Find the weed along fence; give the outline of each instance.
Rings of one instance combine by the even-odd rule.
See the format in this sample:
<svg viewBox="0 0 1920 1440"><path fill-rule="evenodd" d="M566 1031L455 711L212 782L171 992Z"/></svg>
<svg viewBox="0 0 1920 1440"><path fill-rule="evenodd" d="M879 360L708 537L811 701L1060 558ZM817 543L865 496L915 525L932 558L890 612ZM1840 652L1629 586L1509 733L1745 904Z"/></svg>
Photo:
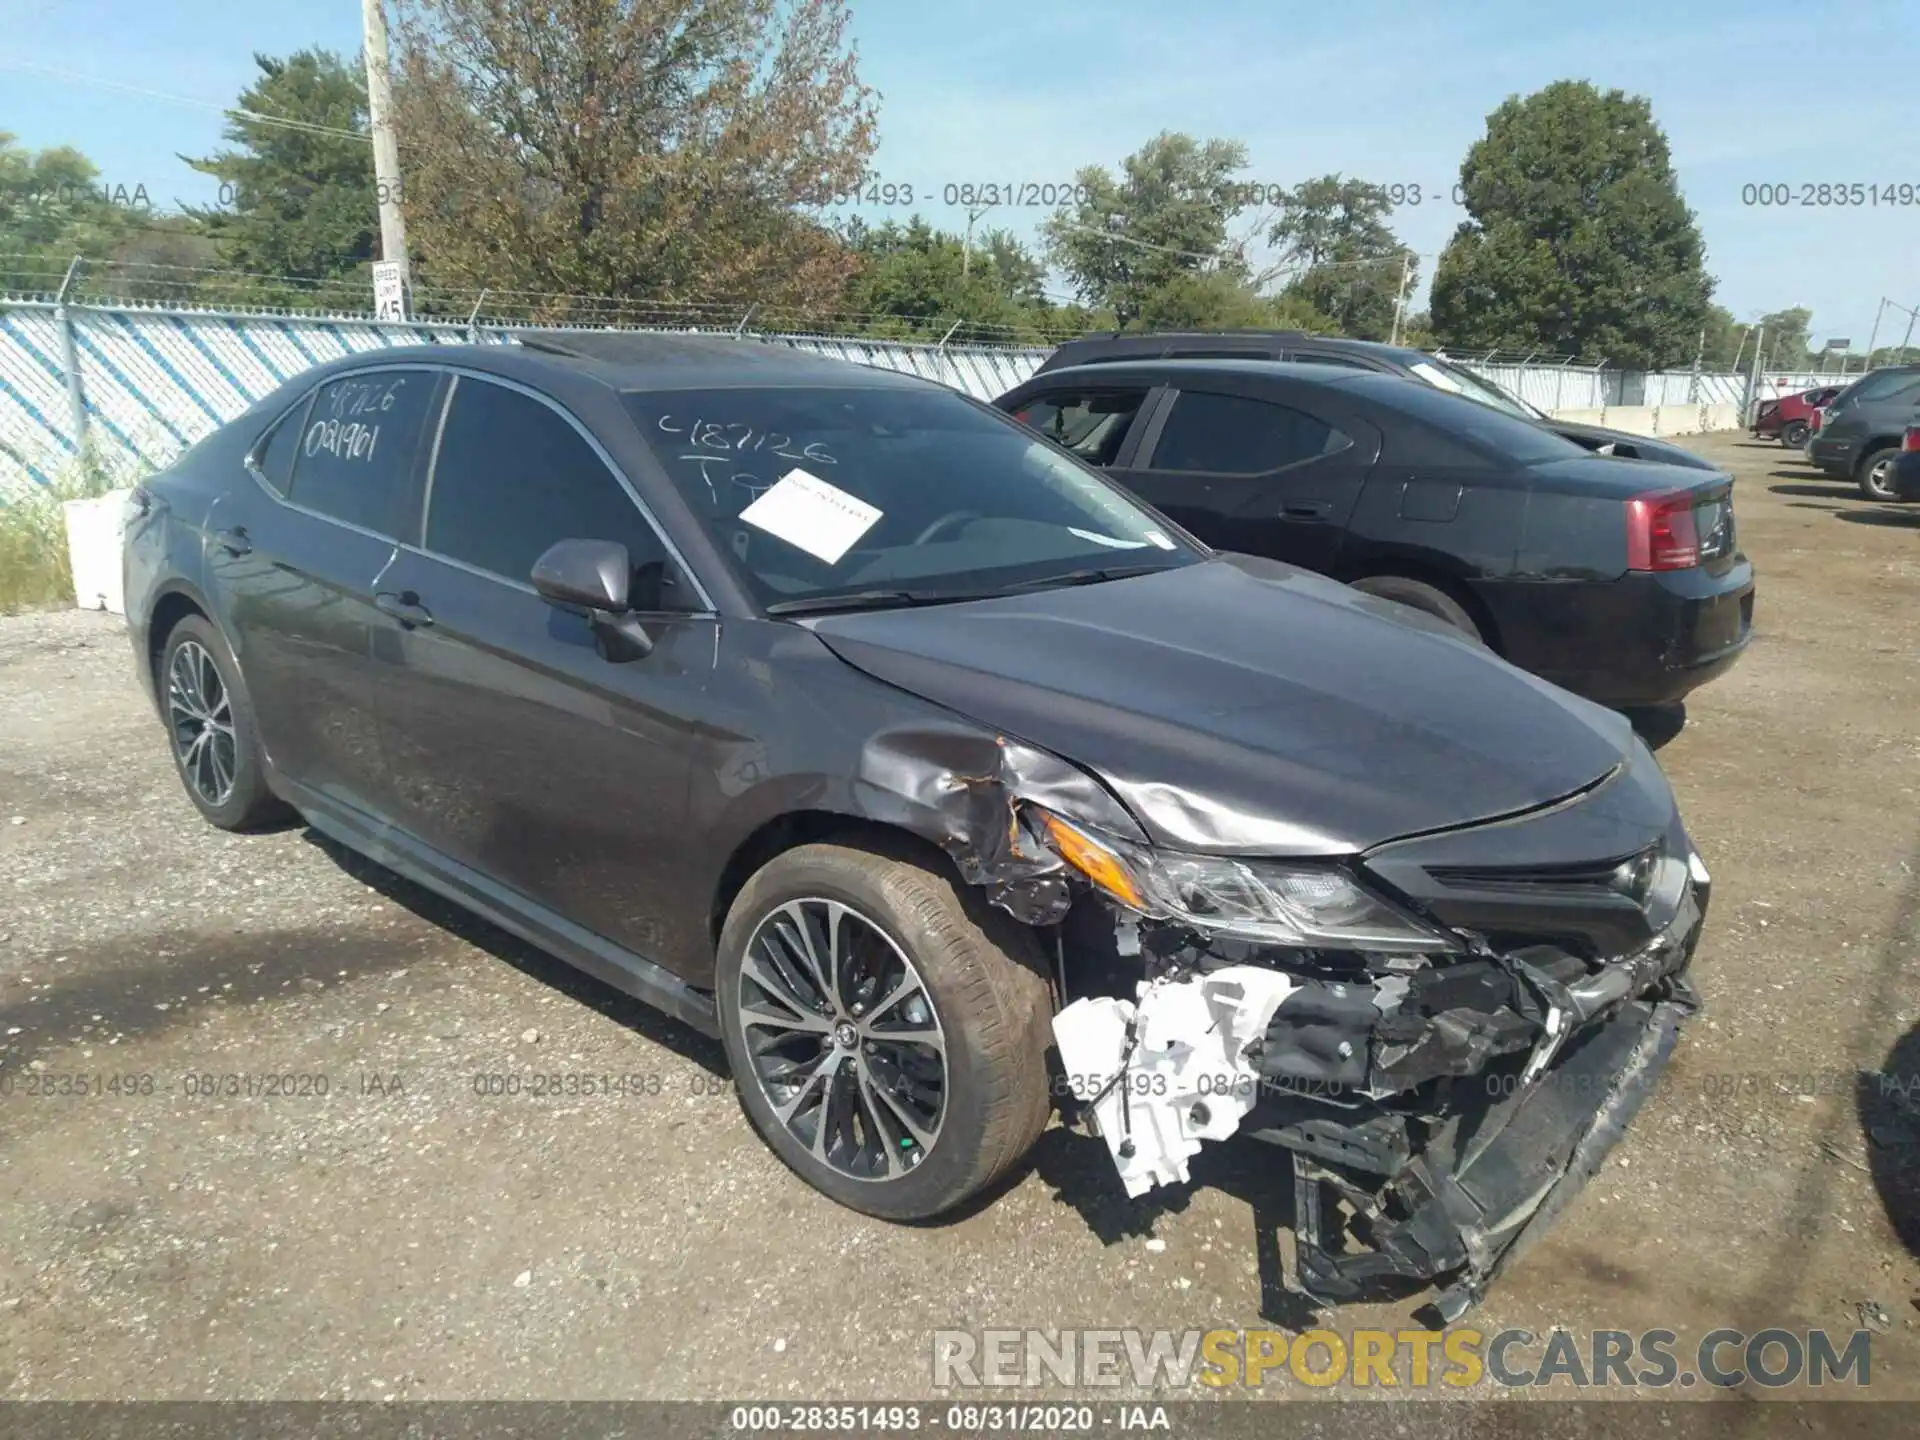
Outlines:
<svg viewBox="0 0 1920 1440"><path fill-rule="evenodd" d="M256 313L0 297L0 527L8 524L3 508L65 500L71 585L82 607L119 609L118 498L141 476L165 466L190 445L305 370L334 359L408 344L510 343L522 324L375 321L365 316ZM1739 427L1749 376L1623 372L1552 365L1488 364L1462 355L1453 358L1553 413L1653 436ZM1035 373L1047 350L972 344L937 344L755 331L749 338L935 380L983 400L999 395ZM0 533L0 565L17 565L16 547ZM1761 395L1796 384L1801 377L1767 377Z"/></svg>

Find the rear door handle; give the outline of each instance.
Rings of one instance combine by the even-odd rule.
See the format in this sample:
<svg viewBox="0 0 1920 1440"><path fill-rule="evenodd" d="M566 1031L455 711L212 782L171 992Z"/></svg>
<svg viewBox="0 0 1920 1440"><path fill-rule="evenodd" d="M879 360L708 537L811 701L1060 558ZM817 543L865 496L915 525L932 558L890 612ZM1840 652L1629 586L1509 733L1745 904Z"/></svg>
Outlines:
<svg viewBox="0 0 1920 1440"><path fill-rule="evenodd" d="M1288 502L1283 505L1282 514L1289 519L1308 521L1324 521L1330 517L1332 509L1331 502Z"/></svg>
<svg viewBox="0 0 1920 1440"><path fill-rule="evenodd" d="M251 553L253 548L244 526L237 526L217 531L214 536L215 542L231 556L243 556Z"/></svg>
<svg viewBox="0 0 1920 1440"><path fill-rule="evenodd" d="M405 630L433 625L433 616L420 602L416 592L406 591L398 594L382 592L375 595L375 606L383 613L395 619Z"/></svg>

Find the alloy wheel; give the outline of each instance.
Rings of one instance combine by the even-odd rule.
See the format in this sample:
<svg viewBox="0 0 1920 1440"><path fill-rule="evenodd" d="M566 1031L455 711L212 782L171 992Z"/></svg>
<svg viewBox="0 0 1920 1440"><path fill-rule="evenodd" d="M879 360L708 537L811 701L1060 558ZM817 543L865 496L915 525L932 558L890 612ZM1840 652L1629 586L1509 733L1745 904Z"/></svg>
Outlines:
<svg viewBox="0 0 1920 1440"><path fill-rule="evenodd" d="M737 1013L754 1076L777 1121L814 1157L845 1176L870 1182L898 1179L922 1163L938 1141L946 1110L948 1079L945 1038L922 977L900 947L874 922L842 901L805 897L785 903L760 920L742 955Z"/></svg>
<svg viewBox="0 0 1920 1440"><path fill-rule="evenodd" d="M1897 498L1892 483L1892 473L1895 461L1894 455L1890 453L1874 459L1867 468L1865 488L1877 499L1890 500Z"/></svg>
<svg viewBox="0 0 1920 1440"><path fill-rule="evenodd" d="M230 698L211 654L196 640L185 640L174 649L168 670L168 717L176 755L187 782L204 804L217 810L233 793L236 770L236 746Z"/></svg>

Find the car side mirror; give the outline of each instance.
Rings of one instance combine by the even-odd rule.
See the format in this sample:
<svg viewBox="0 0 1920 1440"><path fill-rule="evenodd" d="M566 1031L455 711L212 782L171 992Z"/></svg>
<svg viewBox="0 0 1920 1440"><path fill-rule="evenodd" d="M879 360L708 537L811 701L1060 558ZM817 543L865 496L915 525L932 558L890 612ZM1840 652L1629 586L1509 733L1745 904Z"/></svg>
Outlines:
<svg viewBox="0 0 1920 1440"><path fill-rule="evenodd" d="M536 561L530 577L534 590L550 603L585 610L601 656L616 663L643 658L654 649L653 640L633 611L631 599L632 567L626 545L602 540L570 538L553 543Z"/></svg>
<svg viewBox="0 0 1920 1440"><path fill-rule="evenodd" d="M531 572L531 583L539 595L552 602L618 615L630 610L631 561L625 544L592 539L563 539L550 546L537 560Z"/></svg>

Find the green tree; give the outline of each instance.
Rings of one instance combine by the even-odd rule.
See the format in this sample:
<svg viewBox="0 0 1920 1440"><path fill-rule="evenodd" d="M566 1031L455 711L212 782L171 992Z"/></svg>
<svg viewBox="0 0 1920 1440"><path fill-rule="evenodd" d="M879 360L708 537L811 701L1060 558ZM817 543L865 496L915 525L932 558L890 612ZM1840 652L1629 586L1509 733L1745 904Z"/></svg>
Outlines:
<svg viewBox="0 0 1920 1440"><path fill-rule="evenodd" d="M1059 210L1044 223L1043 233L1050 258L1089 304L1111 311L1122 326L1143 318L1154 293L1178 281L1189 299L1201 292L1222 295L1218 281L1200 282L1197 277L1216 272L1229 281L1246 281L1246 261L1228 241L1228 223L1245 203L1235 176L1246 167L1246 149L1240 142L1216 139L1203 142L1178 132L1163 132L1122 162L1119 177L1096 165L1077 173L1078 204ZM1177 303L1154 301L1157 314Z"/></svg>
<svg viewBox="0 0 1920 1440"><path fill-rule="evenodd" d="M410 225L439 283L550 295L591 294L762 307L763 313L825 313L837 304L856 260L813 212L858 185L875 144L873 93L859 81L845 0L404 0L396 33L400 73L396 102ZM573 313L560 298L537 303L541 319Z"/></svg>
<svg viewBox="0 0 1920 1440"><path fill-rule="evenodd" d="M221 182L219 204L188 210L215 243L222 263L247 276L289 276L321 281L361 280L378 251L377 203L363 68L328 51L307 49L283 59L255 54L260 77L242 93L223 131L230 148L187 164ZM282 302L303 298L311 287L254 283L241 287Z"/></svg>
<svg viewBox="0 0 1920 1440"><path fill-rule="evenodd" d="M1141 327L1150 330L1210 330L1240 328L1266 328L1274 325L1273 308L1242 280L1219 270L1177 273L1143 294L1137 319Z"/></svg>
<svg viewBox="0 0 1920 1440"><path fill-rule="evenodd" d="M49 293L56 291L74 255L104 257L140 222L144 191L130 196L101 188L98 169L78 150L62 146L32 152L19 145L13 135L0 130L0 288Z"/></svg>
<svg viewBox="0 0 1920 1440"><path fill-rule="evenodd" d="M1302 297L1287 293L1276 296L1261 296L1245 279L1220 269L1177 275L1145 293L1137 321L1142 329L1157 330L1296 329L1320 333L1339 333L1334 322Z"/></svg>
<svg viewBox="0 0 1920 1440"><path fill-rule="evenodd" d="M1465 347L1547 349L1601 358L1628 369L1690 364L1712 293L1700 232L1678 189L1665 136L1653 119L1649 102L1617 90L1602 92L1588 82L1559 81L1526 98L1511 97L1489 116L1485 135L1470 150L1460 171L1468 219L1459 226L1438 263L1432 294L1432 323L1447 344Z"/></svg>
<svg viewBox="0 0 1920 1440"><path fill-rule="evenodd" d="M1281 264L1299 270L1283 293L1304 300L1331 320L1340 333L1359 339L1384 340L1390 337L1404 277L1408 294L1417 280L1417 263L1386 222L1393 208L1386 188L1332 173L1297 185L1280 200L1278 217L1269 231L1268 242L1279 249Z"/></svg>
<svg viewBox="0 0 1920 1440"><path fill-rule="evenodd" d="M1706 334L1701 354L1702 369L1708 371L1726 371L1750 358L1750 353L1744 354L1749 329L1722 305L1711 304L1701 325Z"/></svg>
<svg viewBox="0 0 1920 1440"><path fill-rule="evenodd" d="M1819 357L1812 347L1810 336L1811 310L1805 307L1793 307L1764 314L1756 323L1760 328L1764 368L1799 369L1813 364Z"/></svg>
<svg viewBox="0 0 1920 1440"><path fill-rule="evenodd" d="M976 251L987 253L1000 284L1008 295L1024 304L1043 309L1048 306L1044 285L1046 270L1045 263L1008 230L996 229L987 232L976 244Z"/></svg>
<svg viewBox="0 0 1920 1440"><path fill-rule="evenodd" d="M1441 343L1434 334L1430 315L1424 311L1417 311L1403 317L1401 328L1401 343L1414 349L1431 350L1439 348Z"/></svg>
<svg viewBox="0 0 1920 1440"><path fill-rule="evenodd" d="M1050 311L1040 290L1041 266L1015 237L998 230L978 239L969 255L963 237L935 229L917 215L903 225L890 221L878 227L849 225L846 239L860 266L847 287L842 316L851 328L882 335L923 338L944 335L955 321L963 322L962 338L1041 340Z"/></svg>

